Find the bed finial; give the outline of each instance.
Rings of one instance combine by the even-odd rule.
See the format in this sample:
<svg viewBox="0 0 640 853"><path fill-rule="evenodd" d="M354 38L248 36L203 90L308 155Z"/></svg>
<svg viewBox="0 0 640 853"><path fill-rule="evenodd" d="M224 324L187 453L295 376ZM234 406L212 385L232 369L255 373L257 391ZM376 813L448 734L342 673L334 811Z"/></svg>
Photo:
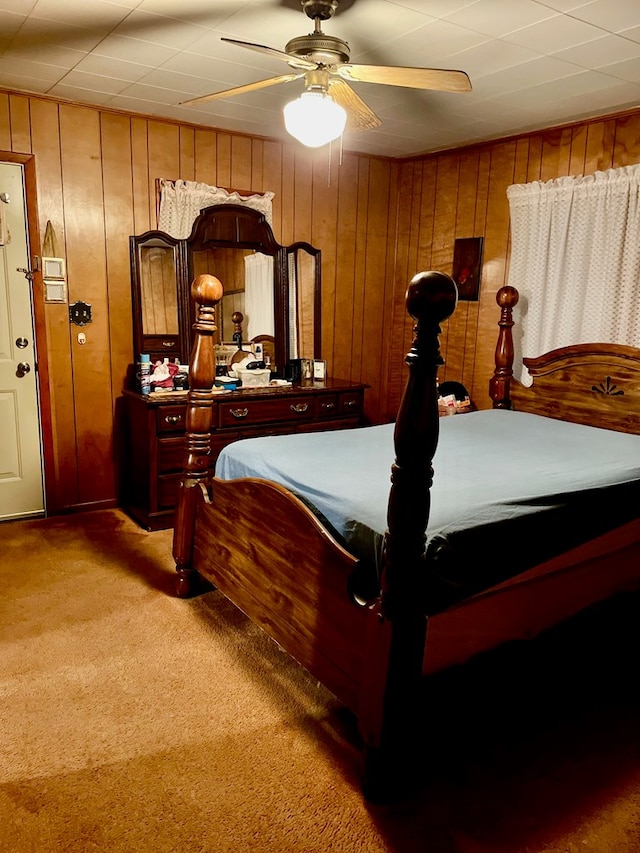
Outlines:
<svg viewBox="0 0 640 853"><path fill-rule="evenodd" d="M500 409L512 409L511 392L511 382L513 374L514 350L512 328L514 324L513 317L513 309L518 302L519 296L518 291L508 284L499 289L496 295L496 301L501 309L500 319L498 323L500 330L495 352L495 365L494 374L489 383L489 395L493 402L493 408Z"/></svg>
<svg viewBox="0 0 640 853"><path fill-rule="evenodd" d="M185 438L184 475L179 485L174 526L173 554L177 570L176 590L179 597L187 597L193 593L198 577L191 568L195 515L195 491L207 482L210 459L210 434L212 423L211 394L215 379L215 357L214 334L217 330L215 319L216 304L222 299L224 288L218 277L208 274L200 274L192 282L190 291L197 308L196 320L193 326L194 336L189 365L189 392L185 423Z"/></svg>
<svg viewBox="0 0 640 853"><path fill-rule="evenodd" d="M200 307L199 316L201 312L209 313L221 299L223 294L223 286L219 279L213 275L209 274L200 274L192 281L191 288L191 297Z"/></svg>
<svg viewBox="0 0 640 853"><path fill-rule="evenodd" d="M413 318L419 321L428 319L430 323L438 324L449 318L455 309L457 301L457 287L453 279L447 274L436 271L424 271L416 274L412 279L407 289L406 296L406 302L407 310Z"/></svg>
<svg viewBox="0 0 640 853"><path fill-rule="evenodd" d="M215 354L213 342L213 335L217 330L215 314L216 305L222 298L224 289L222 284L218 278L210 274L200 274L191 283L191 296L197 307L196 321L193 325L194 335L190 360L189 385L190 389L197 389L210 390L215 380Z"/></svg>

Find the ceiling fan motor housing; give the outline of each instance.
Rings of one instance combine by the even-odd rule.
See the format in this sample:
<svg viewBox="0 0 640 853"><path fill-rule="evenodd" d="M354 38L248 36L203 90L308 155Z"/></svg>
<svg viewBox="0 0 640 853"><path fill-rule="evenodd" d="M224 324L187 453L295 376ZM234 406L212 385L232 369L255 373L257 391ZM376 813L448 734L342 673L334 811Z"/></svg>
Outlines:
<svg viewBox="0 0 640 853"><path fill-rule="evenodd" d="M338 38L319 33L315 33L304 36L297 37L289 41L285 48L286 53L293 56L301 57L325 66L333 65L349 61L350 51L348 43Z"/></svg>

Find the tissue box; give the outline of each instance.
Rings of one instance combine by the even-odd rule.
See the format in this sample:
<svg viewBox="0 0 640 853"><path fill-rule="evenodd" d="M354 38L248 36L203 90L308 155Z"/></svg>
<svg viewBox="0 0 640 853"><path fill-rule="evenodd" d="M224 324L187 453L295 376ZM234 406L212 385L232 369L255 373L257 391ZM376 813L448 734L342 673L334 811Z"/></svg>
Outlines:
<svg viewBox="0 0 640 853"><path fill-rule="evenodd" d="M253 370L236 370L237 376L242 382L242 387L261 387L269 385L271 371L268 369L255 369Z"/></svg>

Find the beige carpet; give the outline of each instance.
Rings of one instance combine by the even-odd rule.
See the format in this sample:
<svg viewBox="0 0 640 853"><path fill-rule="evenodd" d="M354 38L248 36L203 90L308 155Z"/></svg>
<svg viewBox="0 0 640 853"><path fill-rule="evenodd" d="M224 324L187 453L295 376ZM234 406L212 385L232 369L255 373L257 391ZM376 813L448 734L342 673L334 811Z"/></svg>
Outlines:
<svg viewBox="0 0 640 853"><path fill-rule="evenodd" d="M2 612L0 658L0 850L4 853L169 852L300 853L402 851L433 853L636 853L640 850L639 597L626 597L575 620L571 627L514 649L504 649L431 681L424 718L431 732L419 746L429 760L424 787L411 802L396 807L366 807L358 787L360 752L351 719L330 696L214 591L187 602L174 598L170 531L145 532L118 510L0 525Z"/></svg>

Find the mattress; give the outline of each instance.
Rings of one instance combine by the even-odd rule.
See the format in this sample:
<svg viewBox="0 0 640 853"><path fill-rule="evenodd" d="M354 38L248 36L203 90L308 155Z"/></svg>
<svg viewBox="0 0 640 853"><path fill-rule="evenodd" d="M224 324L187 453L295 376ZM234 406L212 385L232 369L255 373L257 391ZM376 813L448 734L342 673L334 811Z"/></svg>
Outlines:
<svg viewBox="0 0 640 853"><path fill-rule="evenodd" d="M434 569L447 583L473 590L480 560L491 560L491 581L497 582L522 571L563 550L640 515L640 437L515 411L487 410L439 419L440 435L435 457L430 516L426 533L426 552ZM217 459L216 476L225 479L256 477L281 483L310 506L346 547L378 572L386 526L391 467L394 460L393 423L347 430L245 439L228 445Z"/></svg>

